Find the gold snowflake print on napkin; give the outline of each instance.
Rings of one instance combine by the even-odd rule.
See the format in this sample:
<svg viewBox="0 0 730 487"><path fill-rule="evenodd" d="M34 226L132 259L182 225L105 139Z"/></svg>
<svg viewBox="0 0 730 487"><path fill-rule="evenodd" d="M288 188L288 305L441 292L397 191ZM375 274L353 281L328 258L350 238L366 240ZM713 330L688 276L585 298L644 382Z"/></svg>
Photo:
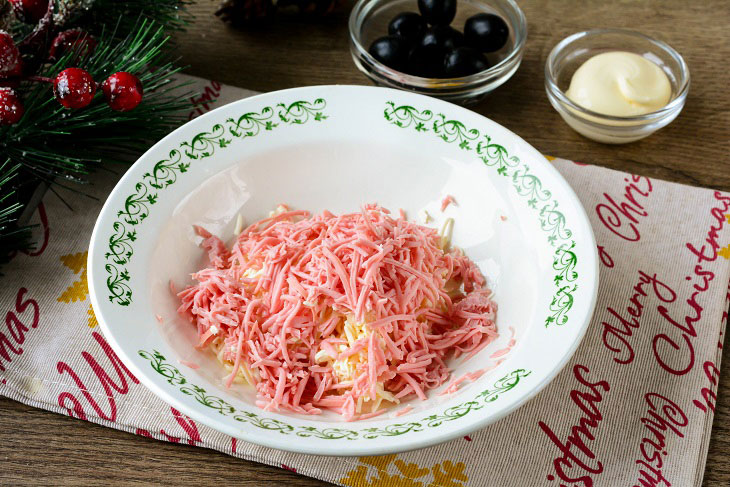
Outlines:
<svg viewBox="0 0 730 487"><path fill-rule="evenodd" d="M461 462L453 463L448 460L434 464L430 468L412 463L407 463L397 458L396 454L382 456L366 457L359 457L359 461L363 464L348 472L347 476L338 481L349 487L464 487L469 478L464 474L465 465ZM394 464L396 472L389 474L387 469L390 464ZM374 468L377 472L373 475L368 476L369 470L368 466Z"/></svg>
<svg viewBox="0 0 730 487"><path fill-rule="evenodd" d="M79 275L78 279L71 284L57 299L58 302L70 303L80 301L86 301L88 294L87 269L87 259L88 251L71 254L60 256L60 261L75 274ZM87 324L91 328L97 327L98 323L90 303L87 310L88 318Z"/></svg>

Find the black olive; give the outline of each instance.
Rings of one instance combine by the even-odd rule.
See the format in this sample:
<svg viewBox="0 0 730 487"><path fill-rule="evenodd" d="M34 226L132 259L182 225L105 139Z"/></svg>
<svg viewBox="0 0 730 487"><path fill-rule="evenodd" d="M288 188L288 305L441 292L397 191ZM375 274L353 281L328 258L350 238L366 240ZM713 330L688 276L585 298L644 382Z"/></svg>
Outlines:
<svg viewBox="0 0 730 487"><path fill-rule="evenodd" d="M413 43L419 38L426 29L427 26L425 20L418 14L414 12L405 12L398 15L392 19L388 27L388 34L394 36L399 36Z"/></svg>
<svg viewBox="0 0 730 487"><path fill-rule="evenodd" d="M464 44L464 39L463 34L448 26L435 26L426 30L419 40L416 43L410 54L408 64L408 73L423 77L439 78L443 76L444 58L446 53Z"/></svg>
<svg viewBox="0 0 730 487"><path fill-rule="evenodd" d="M430 45L416 45L410 53L406 72L412 75L429 78L439 78L443 77L444 58L444 50L432 44Z"/></svg>
<svg viewBox="0 0 730 487"><path fill-rule="evenodd" d="M460 32L448 26L436 26L427 29L417 44L421 46L435 46L442 51L442 56L448 51L462 46L465 42L464 35Z"/></svg>
<svg viewBox="0 0 730 487"><path fill-rule="evenodd" d="M393 69L400 71L404 71L407 65L409 51L409 47L406 40L397 36L386 36L375 40L371 45L368 52L377 60L383 64Z"/></svg>
<svg viewBox="0 0 730 487"><path fill-rule="evenodd" d="M464 27L464 34L467 44L483 52L493 52L502 48L506 43L509 37L509 29L505 21L500 17L493 14L481 13L468 18Z"/></svg>
<svg viewBox="0 0 730 487"><path fill-rule="evenodd" d="M433 25L439 25L446 26L450 24L455 17L456 9L456 0L418 0L419 11L428 24Z"/></svg>
<svg viewBox="0 0 730 487"><path fill-rule="evenodd" d="M446 54L444 61L444 75L449 78L456 78L471 75L486 70L489 66L487 61L483 54L472 48L468 47L459 47Z"/></svg>

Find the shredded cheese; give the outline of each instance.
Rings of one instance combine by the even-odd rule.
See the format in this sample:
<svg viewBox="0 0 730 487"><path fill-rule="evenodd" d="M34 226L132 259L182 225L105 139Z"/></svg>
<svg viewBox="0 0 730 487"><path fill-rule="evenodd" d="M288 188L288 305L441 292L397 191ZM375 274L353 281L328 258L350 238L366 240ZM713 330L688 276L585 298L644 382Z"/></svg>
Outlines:
<svg viewBox="0 0 730 487"><path fill-rule="evenodd" d="M237 218L234 231L234 235L239 236L242 231L244 227L244 221L243 216L239 213L237 216Z"/></svg>

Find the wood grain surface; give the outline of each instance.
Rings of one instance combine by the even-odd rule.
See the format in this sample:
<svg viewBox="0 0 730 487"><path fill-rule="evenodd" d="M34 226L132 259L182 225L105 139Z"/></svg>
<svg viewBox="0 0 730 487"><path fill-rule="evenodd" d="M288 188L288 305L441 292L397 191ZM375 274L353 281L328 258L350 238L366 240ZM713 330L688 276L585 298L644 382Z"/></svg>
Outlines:
<svg viewBox="0 0 730 487"><path fill-rule="evenodd" d="M516 132L544 153L677 182L730 191L730 4L725 0L689 2L685 0L603 1L531 0L520 2L528 20L529 32L523 64L512 80L474 109ZM245 486L280 485L303 487L330 485L283 470L237 459L213 451L151 440L36 409L0 397L0 485L208 485L213 478L216 484ZM671 125L643 141L623 146L605 146L583 138L566 126L549 104L544 91L543 65L551 48L563 37L580 30L599 27L620 27L634 29L668 42L684 56L691 70L692 84L684 111ZM229 29L212 15L220 0L198 0L190 8L196 19L187 32L177 36L179 51L189 73L230 84L263 91L318 84L368 84L368 80L356 70L348 52L347 9L322 20L282 18L271 24L244 32ZM723 369L704 482L705 486L730 486L730 373ZM730 358L730 347L725 348L723 363Z"/></svg>

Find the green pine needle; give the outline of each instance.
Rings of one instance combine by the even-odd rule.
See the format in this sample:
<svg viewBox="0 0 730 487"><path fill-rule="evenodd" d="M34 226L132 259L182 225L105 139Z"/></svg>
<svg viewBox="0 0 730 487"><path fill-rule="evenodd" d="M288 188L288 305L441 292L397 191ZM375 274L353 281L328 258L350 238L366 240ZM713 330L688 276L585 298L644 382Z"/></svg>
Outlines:
<svg viewBox="0 0 730 487"><path fill-rule="evenodd" d="M0 265L7 263L12 254L19 250L26 250L32 248L31 239L31 226L18 226L17 221L23 207L17 200L14 184L20 169L19 165L11 165L9 161L4 161L0 167Z"/></svg>
<svg viewBox="0 0 730 487"><path fill-rule="evenodd" d="M102 34L98 39L98 46L88 59L78 60L77 53L70 53L53 65L46 67L39 75L53 78L57 73L71 65L88 70L97 82L101 82L114 72L125 71L135 74L142 82L145 92L142 103L130 112L115 112L109 108L100 90L90 105L80 110L66 110L55 100L51 85L44 83L26 83L20 88L24 94L26 113L18 124L0 128L0 146L13 161L52 177L61 176L69 172L85 174L101 160L127 160L143 151L155 141L168 133L171 128L185 121L185 110L190 108L190 95L183 84L171 81L171 76L180 70L172 64L164 48L169 39L162 27L143 18L125 39L118 40L118 29Z"/></svg>
<svg viewBox="0 0 730 487"><path fill-rule="evenodd" d="M184 10L187 0L96 0L90 9L67 21L63 28L79 27L93 34L99 44L87 58L73 51L51 65L45 65L37 75L52 78L67 67L79 67L87 70L99 84L114 72L126 71L136 75L143 83L144 99L133 111L121 113L111 110L99 89L91 105L79 110L66 110L56 101L50 84L25 82L18 89L24 101L25 115L16 125L0 126L0 155L9 159L0 166L0 265L15 251L28 248L31 236L29 226L18 226L17 219L28 201L18 201L16 190L21 184L25 188L44 182L77 191L79 183L85 183L85 176L105 162L130 162L175 127L186 121L191 105L191 96L186 83L174 82L171 77L179 71L171 57L170 39L166 31L184 28L189 19Z"/></svg>

